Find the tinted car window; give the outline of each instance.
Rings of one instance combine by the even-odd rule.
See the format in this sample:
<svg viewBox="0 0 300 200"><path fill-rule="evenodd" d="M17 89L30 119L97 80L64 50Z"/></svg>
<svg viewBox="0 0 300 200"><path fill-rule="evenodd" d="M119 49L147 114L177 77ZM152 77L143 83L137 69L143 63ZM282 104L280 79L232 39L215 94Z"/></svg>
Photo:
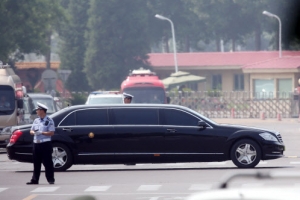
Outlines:
<svg viewBox="0 0 300 200"><path fill-rule="evenodd" d="M114 123L118 125L158 125L158 118L157 109L145 109L131 108L127 109L123 108L125 109L112 109L112 111L114 118Z"/></svg>
<svg viewBox="0 0 300 200"><path fill-rule="evenodd" d="M185 112L179 110L171 109L164 109L162 113L163 113L163 119L162 121L164 125L170 125L187 126L197 126L199 119Z"/></svg>
<svg viewBox="0 0 300 200"><path fill-rule="evenodd" d="M80 110L76 112L76 125L108 125L107 109L88 109L86 110Z"/></svg>
<svg viewBox="0 0 300 200"><path fill-rule="evenodd" d="M75 121L76 123L75 118L75 112L74 112L69 115L61 122L60 126L72 126L76 124Z"/></svg>

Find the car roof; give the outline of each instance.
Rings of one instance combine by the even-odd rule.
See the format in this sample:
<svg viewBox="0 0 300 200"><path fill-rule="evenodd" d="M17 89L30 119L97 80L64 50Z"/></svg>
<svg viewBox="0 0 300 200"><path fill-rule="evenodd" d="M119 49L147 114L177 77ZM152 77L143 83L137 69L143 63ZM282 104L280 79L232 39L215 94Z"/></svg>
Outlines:
<svg viewBox="0 0 300 200"><path fill-rule="evenodd" d="M103 94L99 93L101 94L91 94L90 93L89 98L101 98L104 97L102 98L106 97L121 98L123 98L123 95L121 94Z"/></svg>
<svg viewBox="0 0 300 200"><path fill-rule="evenodd" d="M131 108L138 107L147 107L151 108L152 107L171 108L188 109L190 108L188 108L183 106L172 104L105 104L89 105L83 104L85 105L76 105L67 107L67 108L72 109L78 109L95 108L110 108L127 107L133 107Z"/></svg>
<svg viewBox="0 0 300 200"><path fill-rule="evenodd" d="M28 93L25 95L29 97L33 97L48 98L52 98L52 99L54 98L50 95L45 93Z"/></svg>

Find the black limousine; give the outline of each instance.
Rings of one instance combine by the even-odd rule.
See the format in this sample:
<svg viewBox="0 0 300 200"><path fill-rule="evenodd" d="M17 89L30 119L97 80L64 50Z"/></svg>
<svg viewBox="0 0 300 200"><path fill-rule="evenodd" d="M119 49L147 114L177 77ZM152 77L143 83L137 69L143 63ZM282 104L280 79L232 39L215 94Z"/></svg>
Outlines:
<svg viewBox="0 0 300 200"><path fill-rule="evenodd" d="M276 159L282 157L285 147L281 135L277 132L250 127L218 124L194 111L188 108L176 105L154 104L122 104L117 105L84 105L67 107L51 115L56 127L55 133L52 137L53 149L53 162L56 171L65 171L74 164L124 164L147 163L204 162L232 160L237 167L244 168L251 168L256 166L260 160ZM32 146L33 136L29 135L30 125L12 127L10 142L7 146L8 158L22 162L32 162Z"/></svg>

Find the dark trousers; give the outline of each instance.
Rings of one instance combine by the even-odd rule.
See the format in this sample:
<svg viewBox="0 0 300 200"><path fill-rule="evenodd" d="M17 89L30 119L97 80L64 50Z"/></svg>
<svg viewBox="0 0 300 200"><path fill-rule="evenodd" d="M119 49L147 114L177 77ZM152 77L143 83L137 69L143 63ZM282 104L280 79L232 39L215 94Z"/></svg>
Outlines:
<svg viewBox="0 0 300 200"><path fill-rule="evenodd" d="M54 176L54 169L53 165L52 156L53 149L51 141L47 142L41 143L34 143L33 146L33 156L34 170L33 174L32 181L36 181L38 182L39 180L41 169L42 162L45 168L45 175L48 182L53 182L55 181Z"/></svg>

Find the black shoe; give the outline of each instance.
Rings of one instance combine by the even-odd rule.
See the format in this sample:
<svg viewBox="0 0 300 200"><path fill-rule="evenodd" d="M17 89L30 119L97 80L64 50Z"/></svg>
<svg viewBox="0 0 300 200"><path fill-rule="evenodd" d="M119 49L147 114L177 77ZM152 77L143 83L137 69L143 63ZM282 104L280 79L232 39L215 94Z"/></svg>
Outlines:
<svg viewBox="0 0 300 200"><path fill-rule="evenodd" d="M25 183L28 185L35 185L39 184L38 181L34 181L30 180L32 181Z"/></svg>
<svg viewBox="0 0 300 200"><path fill-rule="evenodd" d="M47 182L50 184L54 184L54 182L50 181L52 182Z"/></svg>

